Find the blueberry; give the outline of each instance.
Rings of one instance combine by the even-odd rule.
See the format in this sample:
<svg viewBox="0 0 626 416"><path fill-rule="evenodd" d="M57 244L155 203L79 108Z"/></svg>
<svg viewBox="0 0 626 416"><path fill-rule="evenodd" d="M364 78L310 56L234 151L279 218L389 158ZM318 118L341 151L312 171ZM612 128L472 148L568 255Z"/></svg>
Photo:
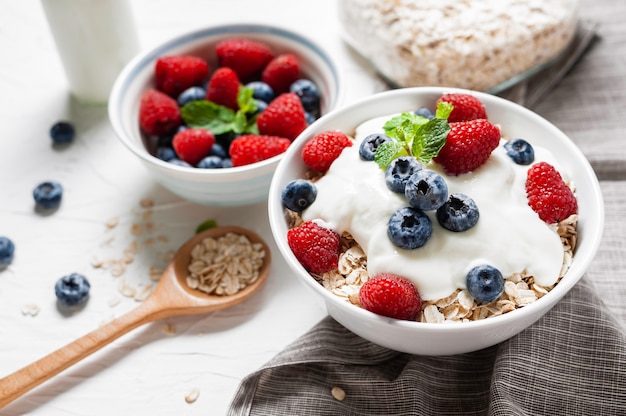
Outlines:
<svg viewBox="0 0 626 416"><path fill-rule="evenodd" d="M261 100L256 100L257 107L256 110L256 114L259 114L263 112L267 108L268 104L265 102Z"/></svg>
<svg viewBox="0 0 626 416"><path fill-rule="evenodd" d="M50 130L50 136L54 144L59 144L72 142L75 136L75 129L72 123L65 121L59 121L52 126Z"/></svg>
<svg viewBox="0 0 626 416"><path fill-rule="evenodd" d="M171 160L172 159L177 158L177 155L173 148L169 147L161 146L163 147L157 147L155 155L156 155L156 157L166 162Z"/></svg>
<svg viewBox="0 0 626 416"><path fill-rule="evenodd" d="M184 167L193 167L193 166L186 162L178 158L175 158L168 160L168 163Z"/></svg>
<svg viewBox="0 0 626 416"><path fill-rule="evenodd" d="M246 87L253 90L253 98L264 102L268 104L275 98L275 94L273 90L267 83L260 81L254 81L247 84L246 83Z"/></svg>
<svg viewBox="0 0 626 416"><path fill-rule="evenodd" d="M425 107L421 107L414 111L414 112L416 115L424 117L428 119L433 119L435 116L431 110L429 108Z"/></svg>
<svg viewBox="0 0 626 416"><path fill-rule="evenodd" d="M447 202L442 205L436 212L437 220L441 226L451 231L458 232L466 231L474 226L478 222L479 216L479 211L475 201L466 195L460 193L450 194Z"/></svg>
<svg viewBox="0 0 626 416"><path fill-rule="evenodd" d="M284 207L296 212L301 212L310 206L315 201L317 194L317 187L312 183L303 179L297 179L288 183L283 190L281 194L281 200Z"/></svg>
<svg viewBox="0 0 626 416"><path fill-rule="evenodd" d="M13 242L8 238L0 235L0 268L6 266L12 262L13 260L15 247Z"/></svg>
<svg viewBox="0 0 626 416"><path fill-rule="evenodd" d="M387 167L385 173L385 181L388 188L392 191L397 193L404 194L406 182L416 171L422 168L418 161L413 156L402 156L393 160Z"/></svg>
<svg viewBox="0 0 626 416"><path fill-rule="evenodd" d="M502 273L496 268L490 265L480 265L472 268L466 275L466 283L467 289L471 296L480 302L491 302L497 299L502 295L504 288L504 279Z"/></svg>
<svg viewBox="0 0 626 416"><path fill-rule="evenodd" d="M403 207L393 213L389 219L388 223L387 232L388 236L394 245L400 248L407 249L415 249L423 246L430 239L432 232L432 225L428 216L421 210L410 207Z"/></svg>
<svg viewBox="0 0 626 416"><path fill-rule="evenodd" d="M48 209L57 208L60 204L63 193L62 187L60 183L53 181L47 181L41 183L34 188L33 193L33 197L37 206L41 208Z"/></svg>
<svg viewBox="0 0 626 416"><path fill-rule="evenodd" d="M376 133L368 135L364 138L360 145L359 149L359 153L361 160L368 161L373 161L375 156L376 151L381 144L386 142L390 142L393 140L388 136L381 133Z"/></svg>
<svg viewBox="0 0 626 416"><path fill-rule="evenodd" d="M522 165L527 165L531 164L534 160L534 150L531 144L524 140L519 138L508 141L503 145L507 155L517 164Z"/></svg>
<svg viewBox="0 0 626 416"><path fill-rule="evenodd" d="M78 273L71 273L71 274L64 276L57 281L55 285L55 293L58 300L63 306L75 306L84 303L88 297L90 289L90 284L86 277Z"/></svg>
<svg viewBox="0 0 626 416"><path fill-rule="evenodd" d="M298 79L290 85L290 92L295 93L299 98L306 112L311 112L316 118L319 114L320 102L320 92L315 83L308 79Z"/></svg>
<svg viewBox="0 0 626 416"><path fill-rule="evenodd" d="M317 120L317 118L314 114L307 112L305 112L305 118L306 120L308 126Z"/></svg>
<svg viewBox="0 0 626 416"><path fill-rule="evenodd" d="M198 168L207 169L212 169L223 168L223 158L220 157L215 155L209 155L201 160L197 165Z"/></svg>
<svg viewBox="0 0 626 416"><path fill-rule="evenodd" d="M233 161L229 158L224 158L222 162L223 168L229 168L233 167L232 162Z"/></svg>
<svg viewBox="0 0 626 416"><path fill-rule="evenodd" d="M444 204L448 199L448 187L443 177L434 171L426 169L420 169L413 174L408 180L405 187L405 196L412 207L427 211L430 210L436 210Z"/></svg>
<svg viewBox="0 0 626 416"><path fill-rule="evenodd" d="M180 93L177 99L177 104L181 107L188 103L192 101L204 100L206 96L206 90L203 88L198 86L194 86L187 89Z"/></svg>
<svg viewBox="0 0 626 416"><path fill-rule="evenodd" d="M228 154L224 147L220 144L216 143L214 143L208 155L217 156L221 158L227 158Z"/></svg>

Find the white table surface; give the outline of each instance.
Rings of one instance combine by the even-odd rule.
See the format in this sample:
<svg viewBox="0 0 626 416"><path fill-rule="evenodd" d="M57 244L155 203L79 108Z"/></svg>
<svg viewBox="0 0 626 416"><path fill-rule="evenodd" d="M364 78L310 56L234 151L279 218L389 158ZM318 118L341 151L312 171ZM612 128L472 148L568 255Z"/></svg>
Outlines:
<svg viewBox="0 0 626 416"><path fill-rule="evenodd" d="M136 307L139 302L119 293L120 281L139 289L153 283L149 275L150 266L164 266L163 254L176 249L205 219L216 219L220 225L236 224L253 229L266 238L275 256L268 283L257 296L229 310L150 324L133 331L0 410L0 415L224 415L241 378L259 367L326 315L323 306L310 299L305 288L293 278L272 242L265 203L233 209L202 206L183 201L154 182L147 172L116 138L107 120L106 105L83 105L70 97L65 75L40 2L32 1L3 1L0 14L0 49L3 59L0 69L0 193L0 234L11 238L16 245L15 258L9 268L0 272L0 377L7 375ZM146 48L173 35L207 25L241 21L275 23L312 37L340 61L346 83L345 101L365 96L378 88L376 79L361 67L338 38L334 0L303 1L197 0L159 1L137 0L131 1L142 48ZM69 316L57 307L54 284L61 276L74 272L84 273L93 285L86 306ZM31 191L40 181L57 180L65 187L61 207L49 216L36 213ZM74 122L78 135L71 145L61 149L53 147L48 132L53 123L62 119ZM94 260L119 260L133 240L139 243L140 250L122 276L114 277L110 269L94 268ZM153 217L146 219L140 200L154 200ZM190 405L184 398L194 387L200 391L199 399ZM35 316L22 313L33 305L40 309ZM106 222L117 217L119 223L115 228L107 229ZM134 223L143 227L140 236L131 232Z"/></svg>

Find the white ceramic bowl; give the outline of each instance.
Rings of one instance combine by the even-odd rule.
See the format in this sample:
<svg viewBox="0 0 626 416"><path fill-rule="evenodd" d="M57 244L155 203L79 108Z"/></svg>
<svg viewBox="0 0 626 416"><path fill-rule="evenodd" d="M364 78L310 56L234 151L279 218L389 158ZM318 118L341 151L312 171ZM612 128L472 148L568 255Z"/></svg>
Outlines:
<svg viewBox="0 0 626 416"><path fill-rule="evenodd" d="M558 156L559 164L569 172L576 185L579 206L578 243L570 269L554 289L534 303L506 314L477 321L458 323L424 323L396 320L377 315L341 300L318 284L300 264L289 248L286 237L288 229L281 202L281 192L288 182L303 175L307 169L300 158L303 145L313 136L323 131L337 129L351 134L356 126L373 117L413 110L423 106L433 107L437 98L453 89L437 87L419 87L395 90L374 95L324 116L304 131L292 144L277 167L270 189L268 205L271 229L281 254L302 283L309 288L314 297L324 302L330 315L347 328L358 335L380 345L407 353L429 355L446 355L470 352L494 345L515 335L532 324L548 311L569 291L584 274L594 257L600 243L604 219L603 201L598 181L590 165L581 152L565 134L540 116L514 103L488 94L455 89L476 95L485 105L490 120L503 125L505 129L521 137L532 137L535 144L546 148Z"/></svg>
<svg viewBox="0 0 626 416"><path fill-rule="evenodd" d="M138 117L140 98L144 91L154 86L153 70L155 61L161 56L187 53L207 58L211 71L218 67L214 49L218 42L227 38L240 37L264 42L270 46L276 54L290 52L298 57L303 75L316 83L322 95L321 110L323 115L337 106L342 96L342 84L339 70L328 53L314 42L299 34L282 28L255 24L231 24L204 28L177 36L137 56L121 71L112 89L108 104L109 119L115 132L124 145L136 155L159 183L182 198L204 205L231 206L252 204L266 199L272 176L281 155L251 165L225 169L198 169L181 167L161 160L150 154L144 145L144 138L139 128Z"/></svg>

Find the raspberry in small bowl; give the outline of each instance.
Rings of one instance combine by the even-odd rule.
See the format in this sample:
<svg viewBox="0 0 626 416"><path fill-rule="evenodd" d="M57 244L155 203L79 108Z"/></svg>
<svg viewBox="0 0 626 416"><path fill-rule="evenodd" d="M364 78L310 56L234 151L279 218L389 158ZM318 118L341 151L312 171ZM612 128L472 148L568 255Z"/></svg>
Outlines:
<svg viewBox="0 0 626 416"><path fill-rule="evenodd" d="M120 73L112 89L108 105L109 119L119 139L137 157L161 185L183 198L204 205L227 206L247 205L266 200L271 179L278 161L297 136L322 115L328 113L340 103L343 89L340 72L330 55L315 42L296 32L278 27L256 24L229 24L200 29L174 37L135 57Z"/></svg>
<svg viewBox="0 0 626 416"><path fill-rule="evenodd" d="M604 216L602 196L597 178L583 154L563 132L533 112L502 98L474 91L437 87L397 89L368 97L324 116L295 139L278 165L271 184L268 204L271 232L284 259L313 296L325 304L330 315L352 332L382 346L411 354L444 355L472 352L502 342L531 325L552 308L581 278L596 254L602 235Z"/></svg>

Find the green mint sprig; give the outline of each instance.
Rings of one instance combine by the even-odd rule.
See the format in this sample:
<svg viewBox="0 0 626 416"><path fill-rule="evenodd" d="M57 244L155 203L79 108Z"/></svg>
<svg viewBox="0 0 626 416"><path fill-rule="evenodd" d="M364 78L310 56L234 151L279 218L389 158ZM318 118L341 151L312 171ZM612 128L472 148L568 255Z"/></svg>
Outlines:
<svg viewBox="0 0 626 416"><path fill-rule="evenodd" d="M210 130L215 135L219 135L231 132L238 134L250 133L251 134L258 134L258 129L256 123L256 116L257 105L256 101L253 97L253 90L246 87L241 87L238 92L237 101L240 108L236 111L231 109L206 100L202 100L192 101L184 105L181 109L181 115L186 125L192 128L201 128Z"/></svg>
<svg viewBox="0 0 626 416"><path fill-rule="evenodd" d="M431 119L411 113L403 113L387 121L383 127L385 134L394 140L383 143L377 148L374 160L382 169L386 169L390 162L398 157L411 155L424 164L429 163L432 158L436 157L439 152L444 145L450 128L447 120L453 107L450 103L440 102L437 106L435 118Z"/></svg>

